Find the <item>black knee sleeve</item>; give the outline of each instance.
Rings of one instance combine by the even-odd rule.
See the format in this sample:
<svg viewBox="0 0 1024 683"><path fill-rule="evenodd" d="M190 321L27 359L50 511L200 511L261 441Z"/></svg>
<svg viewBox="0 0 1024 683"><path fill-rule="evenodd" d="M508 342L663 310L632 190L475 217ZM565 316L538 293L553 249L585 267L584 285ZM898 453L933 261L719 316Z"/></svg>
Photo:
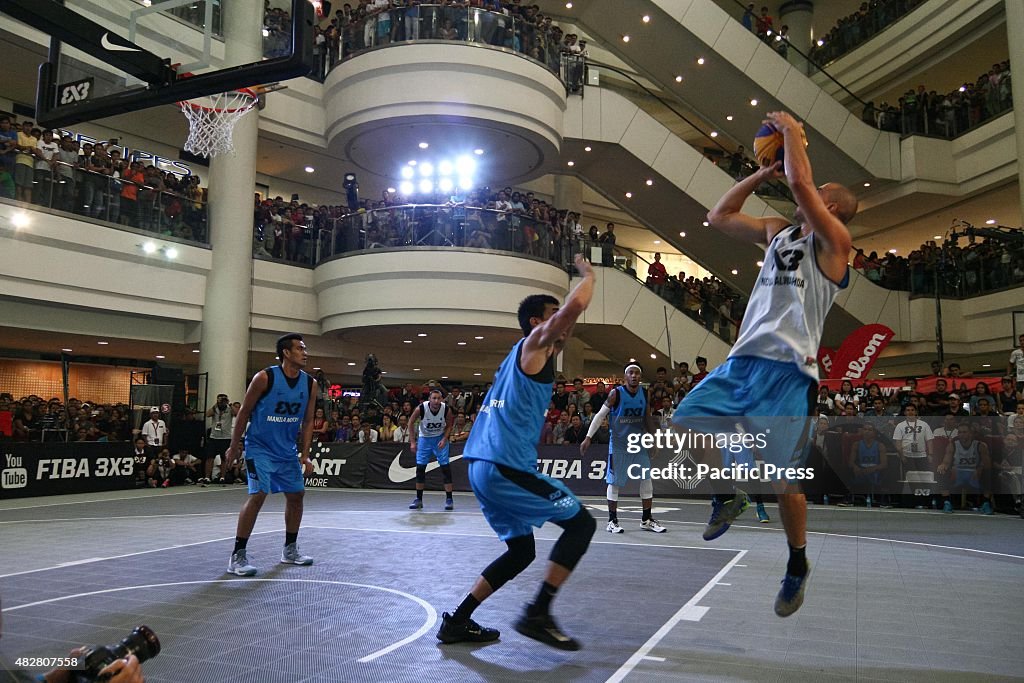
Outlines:
<svg viewBox="0 0 1024 683"><path fill-rule="evenodd" d="M508 550L489 565L482 573L483 578L487 580L493 590L497 590L524 570L532 563L536 556L534 536L530 535L512 538L507 541Z"/></svg>
<svg viewBox="0 0 1024 683"><path fill-rule="evenodd" d="M588 510L581 508L578 514L568 520L556 522L564 531L553 547L550 557L551 561L572 571L588 548L593 535L596 530L596 522Z"/></svg>
<svg viewBox="0 0 1024 683"><path fill-rule="evenodd" d="M417 464L416 469L416 482L421 484L425 483L426 475L426 465L421 465Z"/></svg>
<svg viewBox="0 0 1024 683"><path fill-rule="evenodd" d="M442 473L443 479L444 484L452 484L452 474L450 465L441 465L440 468Z"/></svg>

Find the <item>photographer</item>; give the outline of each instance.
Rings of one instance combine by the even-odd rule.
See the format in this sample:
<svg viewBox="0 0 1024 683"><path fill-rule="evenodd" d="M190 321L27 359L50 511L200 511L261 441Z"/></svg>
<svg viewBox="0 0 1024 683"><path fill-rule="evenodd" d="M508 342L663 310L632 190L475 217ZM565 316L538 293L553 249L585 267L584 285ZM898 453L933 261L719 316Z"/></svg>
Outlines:
<svg viewBox="0 0 1024 683"><path fill-rule="evenodd" d="M147 471L147 475L149 482L152 487L162 486L166 488L171 485L170 476L171 472L174 468L174 463L171 458L169 449L163 449L158 454L150 463Z"/></svg>
<svg viewBox="0 0 1024 683"><path fill-rule="evenodd" d="M377 404L382 406L387 399L387 391L381 380L382 374L376 356L372 353L367 355L366 362L362 375L362 381L363 383L360 403L367 404Z"/></svg>
<svg viewBox="0 0 1024 683"><path fill-rule="evenodd" d="M231 435L234 419L239 409L229 402L228 394L218 394L216 404L206 411L206 416L210 421L203 476L200 483L209 483L212 473L215 458L224 454L230 445Z"/></svg>

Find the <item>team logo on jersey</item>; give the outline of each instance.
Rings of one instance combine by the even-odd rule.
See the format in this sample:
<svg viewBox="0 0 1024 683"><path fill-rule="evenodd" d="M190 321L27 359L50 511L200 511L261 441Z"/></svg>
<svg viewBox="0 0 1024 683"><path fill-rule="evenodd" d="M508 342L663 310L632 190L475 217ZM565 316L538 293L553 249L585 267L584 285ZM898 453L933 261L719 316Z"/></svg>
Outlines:
<svg viewBox="0 0 1024 683"><path fill-rule="evenodd" d="M792 248L784 250L776 250L774 253L774 259L777 270L790 272L797 270L801 261L804 257L804 252L802 249Z"/></svg>

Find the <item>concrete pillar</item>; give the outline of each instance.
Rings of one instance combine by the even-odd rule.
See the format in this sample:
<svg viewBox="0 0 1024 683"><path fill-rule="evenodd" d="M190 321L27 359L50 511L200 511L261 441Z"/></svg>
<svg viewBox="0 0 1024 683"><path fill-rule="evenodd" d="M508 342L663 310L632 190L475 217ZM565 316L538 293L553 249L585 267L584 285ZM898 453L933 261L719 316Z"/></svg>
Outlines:
<svg viewBox="0 0 1024 683"><path fill-rule="evenodd" d="M1008 39L1009 55L1011 73L1024 73L1024 58L1024 4L1018 0L1005 0L1006 23ZM1017 155L1018 181L1018 190L1021 214L1024 215L1024 83L1020 83L1012 89L1013 112Z"/></svg>
<svg viewBox="0 0 1024 683"><path fill-rule="evenodd" d="M583 182L578 178L573 176L563 175L555 175L554 180L554 205L560 208L564 208L570 211L582 212L583 198Z"/></svg>
<svg viewBox="0 0 1024 683"><path fill-rule="evenodd" d="M809 63L797 51L801 52L805 55L809 54L812 43L813 2L809 0L788 0L779 7L779 18L775 28L781 29L783 25L788 26L788 36L790 45L797 49L788 51L787 59L808 74Z"/></svg>
<svg viewBox="0 0 1024 683"><path fill-rule="evenodd" d="M209 372L208 395L212 397L219 393L227 393L232 400L241 400L248 382L248 366L252 280L252 225L258 129L258 113L255 109L238 120L233 132L234 153L211 158L209 185L209 221L212 250L212 266L207 281L201 330L200 372ZM226 64L241 64L259 60L262 54L263 0L226 0L223 4L223 26L225 38Z"/></svg>

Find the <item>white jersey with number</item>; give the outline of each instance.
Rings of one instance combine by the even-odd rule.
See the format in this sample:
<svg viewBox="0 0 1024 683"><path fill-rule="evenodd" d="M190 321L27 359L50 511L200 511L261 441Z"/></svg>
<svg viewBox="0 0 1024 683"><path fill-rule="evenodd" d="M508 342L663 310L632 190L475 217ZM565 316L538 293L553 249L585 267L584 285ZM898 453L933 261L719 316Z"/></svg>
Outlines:
<svg viewBox="0 0 1024 683"><path fill-rule="evenodd" d="M421 416L418 431L420 437L436 437L444 434L446 426L446 413L447 407L443 401L439 407L437 413L433 413L430 409L429 402L424 402L421 406Z"/></svg>
<svg viewBox="0 0 1024 683"><path fill-rule="evenodd" d="M801 236L801 226L790 226L779 232L768 246L763 263L744 314L739 336L729 356L750 356L796 364L802 372L817 380L817 355L825 319L839 291L847 286L848 273L840 284L833 283L818 267L814 246L815 233Z"/></svg>

